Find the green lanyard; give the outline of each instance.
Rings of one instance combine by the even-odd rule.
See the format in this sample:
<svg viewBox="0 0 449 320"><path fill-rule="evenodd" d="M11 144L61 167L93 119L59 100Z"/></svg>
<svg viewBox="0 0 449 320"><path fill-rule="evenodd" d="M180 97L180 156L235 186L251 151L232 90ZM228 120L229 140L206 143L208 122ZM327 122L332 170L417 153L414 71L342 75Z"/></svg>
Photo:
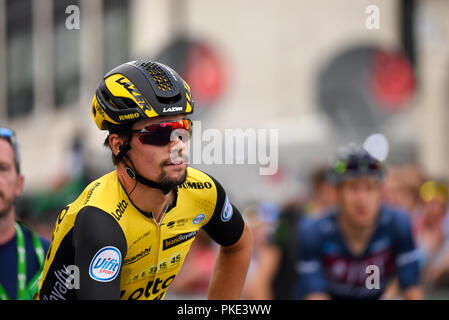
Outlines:
<svg viewBox="0 0 449 320"><path fill-rule="evenodd" d="M17 300L28 300L32 299L35 292L37 292L38 286L38 281L40 277L43 267L45 257L44 256L44 251L40 240L37 235L33 232L31 232L32 236L33 247L38 260L39 265L39 269L30 282L27 287L26 280L26 254L24 234L20 226L16 221L15 226L17 245ZM8 296L2 285L0 283L0 300L9 300Z"/></svg>

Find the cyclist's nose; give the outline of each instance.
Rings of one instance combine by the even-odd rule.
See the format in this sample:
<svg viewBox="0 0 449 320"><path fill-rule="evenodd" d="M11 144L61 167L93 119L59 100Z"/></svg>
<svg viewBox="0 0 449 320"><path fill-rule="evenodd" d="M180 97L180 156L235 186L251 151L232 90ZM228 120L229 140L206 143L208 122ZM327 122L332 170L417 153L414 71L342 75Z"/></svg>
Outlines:
<svg viewBox="0 0 449 320"><path fill-rule="evenodd" d="M175 135L177 136L172 136L172 138L169 147L170 159L171 157L172 162L176 163L182 160L184 162L188 161L189 156L188 155L188 139L187 139L182 135Z"/></svg>
<svg viewBox="0 0 449 320"><path fill-rule="evenodd" d="M170 146L170 150L174 149L172 148L177 148L181 149L185 148L186 145L184 139L183 141L183 137L178 135L176 135L171 138Z"/></svg>
<svg viewBox="0 0 449 320"><path fill-rule="evenodd" d="M179 147L183 148L185 147L187 142L189 139L189 134L183 130L175 130L171 133L170 140L171 140L170 144L170 148L171 148L176 145L180 144L181 146Z"/></svg>

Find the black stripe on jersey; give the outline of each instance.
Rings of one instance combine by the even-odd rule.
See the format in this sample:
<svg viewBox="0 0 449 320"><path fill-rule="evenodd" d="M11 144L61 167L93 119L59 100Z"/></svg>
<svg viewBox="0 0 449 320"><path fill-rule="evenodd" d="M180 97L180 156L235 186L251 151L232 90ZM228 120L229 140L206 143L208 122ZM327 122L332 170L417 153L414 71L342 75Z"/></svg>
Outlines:
<svg viewBox="0 0 449 320"><path fill-rule="evenodd" d="M217 199L214 212L211 218L203 228L214 241L223 246L229 246L237 242L240 238L243 232L244 226L244 221L240 213L236 207L232 204L232 215L228 220L228 217L223 217L223 210L230 209L225 191L219 182L211 176L207 175L213 180L217 190Z"/></svg>
<svg viewBox="0 0 449 320"><path fill-rule="evenodd" d="M120 299L120 271L113 281L106 282L101 282L93 279L89 274L89 267L93 258L100 249L110 246L112 246L120 250L122 258L126 257L127 249L127 244L125 234L116 219L106 212L96 207L86 206L78 214L76 218L74 228L73 243L75 250L75 263L80 269L80 288L76 294L77 299L107 299L109 300Z"/></svg>
<svg viewBox="0 0 449 320"><path fill-rule="evenodd" d="M75 290L68 290L66 286L66 282L69 275L66 268L70 265L74 265L74 252L72 242L73 228L65 235L58 248L52 248L54 243L51 244L48 255L50 255L50 250L54 250L57 249L55 256L43 282L39 294L39 300L70 300L75 298Z"/></svg>

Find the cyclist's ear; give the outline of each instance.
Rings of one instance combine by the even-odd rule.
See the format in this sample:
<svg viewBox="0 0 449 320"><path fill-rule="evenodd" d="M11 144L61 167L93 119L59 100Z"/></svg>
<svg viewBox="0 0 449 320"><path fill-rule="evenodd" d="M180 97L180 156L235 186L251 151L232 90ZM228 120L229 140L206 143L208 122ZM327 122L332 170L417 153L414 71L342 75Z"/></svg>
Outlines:
<svg viewBox="0 0 449 320"><path fill-rule="evenodd" d="M126 157L126 153L131 149L131 145L130 147L129 143L125 143L127 144L123 144L119 145L119 152L116 156L119 161L124 157Z"/></svg>
<svg viewBox="0 0 449 320"><path fill-rule="evenodd" d="M109 136L109 145L113 154L117 156L119 152L120 152L124 142L122 137L120 137L120 135L114 133Z"/></svg>

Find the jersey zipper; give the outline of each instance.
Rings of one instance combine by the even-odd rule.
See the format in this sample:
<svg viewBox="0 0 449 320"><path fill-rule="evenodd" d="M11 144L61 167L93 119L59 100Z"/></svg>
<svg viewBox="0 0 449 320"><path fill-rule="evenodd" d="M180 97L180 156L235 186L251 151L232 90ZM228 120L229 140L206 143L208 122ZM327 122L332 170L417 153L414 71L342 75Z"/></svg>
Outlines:
<svg viewBox="0 0 449 320"><path fill-rule="evenodd" d="M154 217L154 215L152 218L154 222L157 226L157 235L158 237L157 242L158 240L157 253L156 272L155 276L156 278L156 274L159 272L160 268L159 269L160 263L160 258L161 246L164 244L160 241L162 240L161 229L161 224L163 220L169 206L170 205L167 205L158 223Z"/></svg>
<svg viewBox="0 0 449 320"><path fill-rule="evenodd" d="M159 221L160 222L156 222L156 221L153 216L153 220L157 223L159 229L160 227L160 225L164 217L167 212L168 207L169 209L169 204L167 204L167 205Z"/></svg>

